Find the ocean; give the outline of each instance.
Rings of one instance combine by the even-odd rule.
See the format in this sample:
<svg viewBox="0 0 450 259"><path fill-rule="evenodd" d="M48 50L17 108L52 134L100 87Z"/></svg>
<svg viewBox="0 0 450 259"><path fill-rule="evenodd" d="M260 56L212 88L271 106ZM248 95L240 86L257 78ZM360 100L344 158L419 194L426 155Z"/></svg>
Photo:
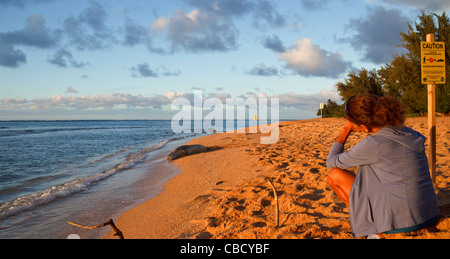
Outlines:
<svg viewBox="0 0 450 259"><path fill-rule="evenodd" d="M85 230L69 225L68 221L88 226L98 225L118 216L123 212L155 196L163 190L163 184L179 173L178 169L167 162L166 158L168 153L192 139L208 133L198 134L188 133L174 134L171 129L171 121L147 121L0 121L0 239L63 239L74 233L84 239L101 238L109 229L108 227L98 230Z"/></svg>

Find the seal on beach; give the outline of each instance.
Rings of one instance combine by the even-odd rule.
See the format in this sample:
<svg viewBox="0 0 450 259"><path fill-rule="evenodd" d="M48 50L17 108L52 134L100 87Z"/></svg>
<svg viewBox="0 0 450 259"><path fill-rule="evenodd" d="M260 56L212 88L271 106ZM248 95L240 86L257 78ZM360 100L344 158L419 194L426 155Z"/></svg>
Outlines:
<svg viewBox="0 0 450 259"><path fill-rule="evenodd" d="M168 160L171 161L187 156L200 153L207 152L208 150L208 148L204 146L200 145L185 145L180 147L179 147L172 152L168 155Z"/></svg>

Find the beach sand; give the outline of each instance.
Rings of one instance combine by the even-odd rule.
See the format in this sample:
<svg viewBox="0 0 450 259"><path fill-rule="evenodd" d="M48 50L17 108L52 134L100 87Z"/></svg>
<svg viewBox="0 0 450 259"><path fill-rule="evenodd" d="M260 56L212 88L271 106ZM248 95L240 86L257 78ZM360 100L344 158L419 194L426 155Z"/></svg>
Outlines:
<svg viewBox="0 0 450 259"><path fill-rule="evenodd" d="M348 208L340 201L327 184L326 158L333 143L345 122L343 119L318 119L280 123L280 138L277 144L269 145L260 144L261 134L227 133L211 135L192 140L189 144L199 144L212 148L209 152L182 158L172 163L183 171L167 183L163 192L159 195L121 215L116 224L128 239L142 238L149 239L326 239L352 239ZM404 234L382 235L382 238L405 239L419 238L432 239L450 238L450 118L441 117L437 119L437 183L436 188L440 206L440 214L438 222L431 226L418 231ZM427 136L427 118L412 118L407 120L407 125ZM273 191L267 180L273 183L277 191L279 207L279 226L276 227L275 201ZM347 149L362 140L367 135L360 133L351 135L346 145ZM115 238L110 232L105 238Z"/></svg>

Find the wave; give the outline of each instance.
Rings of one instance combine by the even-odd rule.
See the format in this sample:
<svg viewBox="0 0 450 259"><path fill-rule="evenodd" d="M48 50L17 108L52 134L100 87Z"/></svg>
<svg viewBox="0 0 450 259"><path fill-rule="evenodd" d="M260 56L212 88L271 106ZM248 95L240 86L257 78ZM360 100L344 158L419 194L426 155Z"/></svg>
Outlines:
<svg viewBox="0 0 450 259"><path fill-rule="evenodd" d="M85 131L108 130L115 130L120 129L118 130L129 129L143 129L146 127L140 126L102 126L82 127L78 127L74 126L72 127L37 127L26 129L12 129L9 127L0 127L0 137L7 137L27 135L36 134L40 134L60 132L73 132Z"/></svg>
<svg viewBox="0 0 450 259"><path fill-rule="evenodd" d="M172 141L185 138L190 136L184 136L186 137L168 139L164 140L153 146L134 152L130 153L124 161L118 164L112 169L90 176L78 179L68 183L52 186L51 188L28 195L8 202L0 203L0 220L20 213L24 211L32 209L40 205L46 204L60 198L64 198L80 192L88 190L89 188L98 183L109 178L117 173L131 168L144 161L150 151L151 152L163 148L168 143Z"/></svg>
<svg viewBox="0 0 450 259"><path fill-rule="evenodd" d="M115 128L101 127L92 127L78 128L74 127L76 128L48 128L26 129L15 129L11 130L7 129L2 131L0 136L3 137L19 136L23 135L40 134L47 133L51 133L67 131L83 131L100 130L104 130L113 129Z"/></svg>

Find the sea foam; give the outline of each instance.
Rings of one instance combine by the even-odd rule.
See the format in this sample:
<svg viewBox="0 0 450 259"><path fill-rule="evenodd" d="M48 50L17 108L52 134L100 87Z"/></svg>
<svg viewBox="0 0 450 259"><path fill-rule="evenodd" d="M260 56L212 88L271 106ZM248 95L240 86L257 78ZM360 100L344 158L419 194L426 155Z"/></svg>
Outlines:
<svg viewBox="0 0 450 259"><path fill-rule="evenodd" d="M176 138L164 140L153 146L134 152L130 153L124 161L118 164L112 169L86 177L80 178L64 184L53 186L45 190L21 197L11 201L5 202L0 204L0 219L4 219L22 212L53 201L60 198L68 197L76 193L88 190L89 188L121 171L132 168L143 161L147 158L148 153L162 148L168 143L178 139Z"/></svg>

